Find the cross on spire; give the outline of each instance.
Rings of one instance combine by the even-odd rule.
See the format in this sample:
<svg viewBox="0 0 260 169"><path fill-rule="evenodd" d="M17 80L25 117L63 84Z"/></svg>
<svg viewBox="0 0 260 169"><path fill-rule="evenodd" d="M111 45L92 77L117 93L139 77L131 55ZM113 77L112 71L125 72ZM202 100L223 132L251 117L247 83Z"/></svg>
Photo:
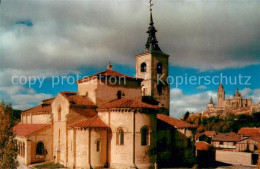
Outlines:
<svg viewBox="0 0 260 169"><path fill-rule="evenodd" d="M147 41L145 47L145 52L160 51L161 51L161 50L158 45L158 40L157 42L156 34L157 30L155 29L152 15L152 9L153 3L152 5L152 0L149 0L150 14L150 21L149 26L147 31L148 35Z"/></svg>
<svg viewBox="0 0 260 169"><path fill-rule="evenodd" d="M153 7L152 0L149 0L149 3L150 11L152 11L152 5Z"/></svg>

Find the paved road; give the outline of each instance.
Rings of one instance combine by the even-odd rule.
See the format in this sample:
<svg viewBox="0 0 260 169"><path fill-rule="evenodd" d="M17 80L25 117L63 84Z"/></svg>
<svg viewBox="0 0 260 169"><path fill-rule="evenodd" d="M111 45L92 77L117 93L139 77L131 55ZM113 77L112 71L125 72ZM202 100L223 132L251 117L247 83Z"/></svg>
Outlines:
<svg viewBox="0 0 260 169"><path fill-rule="evenodd" d="M30 168L22 165L19 165L17 169L28 169Z"/></svg>
<svg viewBox="0 0 260 169"><path fill-rule="evenodd" d="M236 165L230 165L226 166L219 166L214 168L221 169L256 169L256 166L250 166ZM32 169L29 165L29 167L21 165L16 169Z"/></svg>
<svg viewBox="0 0 260 169"><path fill-rule="evenodd" d="M252 166L238 165L233 165L229 166L222 166L216 167L219 169L256 169L256 166Z"/></svg>

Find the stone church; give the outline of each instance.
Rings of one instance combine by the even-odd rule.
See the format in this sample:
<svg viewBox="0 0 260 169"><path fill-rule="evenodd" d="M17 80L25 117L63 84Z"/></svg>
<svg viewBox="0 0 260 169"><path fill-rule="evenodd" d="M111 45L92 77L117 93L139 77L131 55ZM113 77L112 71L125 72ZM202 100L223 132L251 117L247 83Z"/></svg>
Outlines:
<svg viewBox="0 0 260 169"><path fill-rule="evenodd" d="M144 52L136 56L136 71L137 77L132 77L118 72L113 69L111 64L103 71L76 81L78 88L78 92L72 92L66 91L58 93L56 97L51 99L43 100L41 104L30 109L23 111L21 117L21 121L14 129L19 150L18 155L18 161L23 164L28 165L32 163L47 161L53 161L69 168L117 168L121 169L126 168L153 168L157 165L163 167L191 165L194 161L194 135L196 128L192 125L181 120L170 117L169 112L170 87L167 83L163 83L168 76L168 61L169 55L166 54L159 48L152 15L152 11L150 11L150 22L148 30L148 38L146 43ZM157 84L157 76L164 74L163 82Z"/></svg>

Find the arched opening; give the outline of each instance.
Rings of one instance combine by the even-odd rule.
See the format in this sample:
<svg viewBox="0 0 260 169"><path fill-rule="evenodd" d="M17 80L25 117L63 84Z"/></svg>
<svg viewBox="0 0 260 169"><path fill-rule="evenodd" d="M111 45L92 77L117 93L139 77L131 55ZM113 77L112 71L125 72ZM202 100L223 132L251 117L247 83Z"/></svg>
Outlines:
<svg viewBox="0 0 260 169"><path fill-rule="evenodd" d="M145 62L144 61L141 65L141 72L146 72L147 71L147 67Z"/></svg>
<svg viewBox="0 0 260 169"><path fill-rule="evenodd" d="M25 143L23 143L22 146L22 152L23 150L22 156L25 157Z"/></svg>
<svg viewBox="0 0 260 169"><path fill-rule="evenodd" d="M122 92L120 90L116 92L118 93L115 95L117 95L117 99L121 99L122 97Z"/></svg>
<svg viewBox="0 0 260 169"><path fill-rule="evenodd" d="M147 127L145 127L141 129L141 144L142 146L149 145L149 131Z"/></svg>
<svg viewBox="0 0 260 169"><path fill-rule="evenodd" d="M162 74L162 70L163 68L161 63L158 63L157 66L157 74Z"/></svg>
<svg viewBox="0 0 260 169"><path fill-rule="evenodd" d="M163 88L162 84L158 84L157 87L157 91L159 95L162 95Z"/></svg>
<svg viewBox="0 0 260 169"><path fill-rule="evenodd" d="M57 108L58 117L58 121L61 121L61 105L58 105Z"/></svg>
<svg viewBox="0 0 260 169"><path fill-rule="evenodd" d="M117 137L117 144L120 145L124 145L124 132L122 128L120 128L119 130L118 128Z"/></svg>
<svg viewBox="0 0 260 169"><path fill-rule="evenodd" d="M44 144L43 142L38 142L36 148L36 155L45 155Z"/></svg>
<svg viewBox="0 0 260 169"><path fill-rule="evenodd" d="M124 145L124 132L121 128L120 133L120 145Z"/></svg>
<svg viewBox="0 0 260 169"><path fill-rule="evenodd" d="M97 140L96 143L96 151L99 152L101 147L101 143L100 140Z"/></svg>
<svg viewBox="0 0 260 169"><path fill-rule="evenodd" d="M143 88L142 91L142 96L146 96L146 88Z"/></svg>

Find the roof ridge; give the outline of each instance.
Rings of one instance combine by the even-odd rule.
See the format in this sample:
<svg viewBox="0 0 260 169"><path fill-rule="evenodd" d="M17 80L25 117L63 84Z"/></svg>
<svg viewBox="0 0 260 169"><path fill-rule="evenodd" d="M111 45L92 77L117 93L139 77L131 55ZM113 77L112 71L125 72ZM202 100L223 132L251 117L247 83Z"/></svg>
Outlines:
<svg viewBox="0 0 260 169"><path fill-rule="evenodd" d="M88 127L93 123L98 116L98 115L95 116L90 118L94 118L93 119L88 125Z"/></svg>
<svg viewBox="0 0 260 169"><path fill-rule="evenodd" d="M40 105L37 105L28 109L22 111L22 113L32 109L38 106L42 105L43 104L38 104Z"/></svg>
<svg viewBox="0 0 260 169"><path fill-rule="evenodd" d="M52 100L50 99L55 99L55 97L53 97L51 98L42 100L42 102Z"/></svg>

